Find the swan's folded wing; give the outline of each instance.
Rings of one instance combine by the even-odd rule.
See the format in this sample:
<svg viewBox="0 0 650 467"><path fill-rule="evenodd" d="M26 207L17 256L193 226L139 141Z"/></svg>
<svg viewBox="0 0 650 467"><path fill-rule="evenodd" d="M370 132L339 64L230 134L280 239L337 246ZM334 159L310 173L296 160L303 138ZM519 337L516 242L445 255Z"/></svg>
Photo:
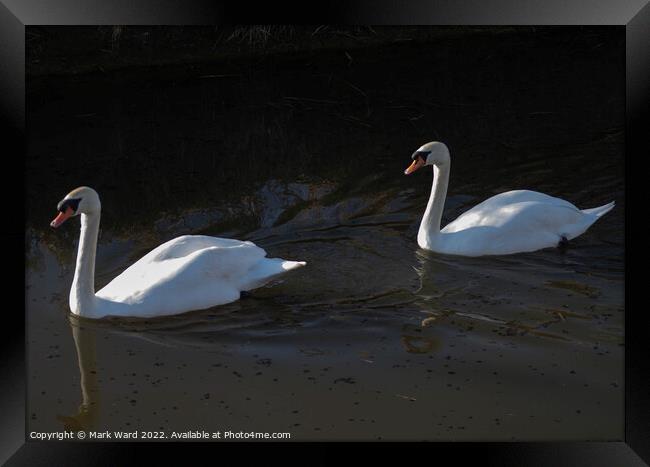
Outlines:
<svg viewBox="0 0 650 467"><path fill-rule="evenodd" d="M548 219L547 212L559 212L562 219L570 213L578 215L579 209L567 201L538 192L527 190L515 190L496 195L478 204L461 215L441 230L446 233L454 233L474 227L493 227L502 228L504 224L512 221L521 222L522 226L526 227L525 221L531 220L543 220L547 222L553 222L552 218ZM531 215L532 210L539 211ZM522 211L528 211L524 217Z"/></svg>
<svg viewBox="0 0 650 467"><path fill-rule="evenodd" d="M266 255L265 251L249 241L242 241L234 239L223 238L199 235L185 235L173 239L159 246L143 257L140 261L157 262L184 257L201 250L209 248L231 248L236 247L241 249L240 251L246 250L246 255L258 255L260 258Z"/></svg>
<svg viewBox="0 0 650 467"><path fill-rule="evenodd" d="M266 256L266 252L252 243L229 239L201 236L185 236L170 241L155 249L128 268L105 287L97 293L98 296L116 301L131 303L141 302L154 295L158 298L168 295L171 300L178 294L204 293L204 288L237 287L253 265Z"/></svg>

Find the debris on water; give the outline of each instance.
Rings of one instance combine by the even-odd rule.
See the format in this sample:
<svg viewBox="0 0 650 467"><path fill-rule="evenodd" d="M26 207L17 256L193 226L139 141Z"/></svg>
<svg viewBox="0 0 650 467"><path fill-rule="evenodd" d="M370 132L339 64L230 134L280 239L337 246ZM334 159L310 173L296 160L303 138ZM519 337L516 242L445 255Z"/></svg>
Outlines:
<svg viewBox="0 0 650 467"><path fill-rule="evenodd" d="M396 397L407 400L413 402L417 400L415 397L405 395L401 394L396 394Z"/></svg>

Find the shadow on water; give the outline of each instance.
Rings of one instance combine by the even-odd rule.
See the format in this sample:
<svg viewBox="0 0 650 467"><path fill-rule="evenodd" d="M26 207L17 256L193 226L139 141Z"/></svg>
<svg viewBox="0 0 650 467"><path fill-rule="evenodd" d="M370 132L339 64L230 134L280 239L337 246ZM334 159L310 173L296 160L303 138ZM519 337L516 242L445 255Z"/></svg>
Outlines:
<svg viewBox="0 0 650 467"><path fill-rule="evenodd" d="M58 428L179 430L199 428L290 431L296 439L585 439L608 439L621 438L624 213L622 150L623 71L612 65L623 51L614 35L545 33L508 42L495 36L427 47L405 44L355 51L354 66L338 51L324 51L295 60L234 63L197 67L196 77L157 81L102 78L101 92L93 79L67 77L44 92L29 93L28 217L26 245L30 429L41 431ZM82 183L97 189L103 208L96 273L98 289L161 242L185 233L252 239L272 256L307 261L309 266L232 304L162 319L84 320L69 316L67 302L78 241L77 220L54 232L47 227L59 198ZM429 171L403 177L411 151L432 138L448 141L452 151L452 171L443 224L482 200L505 190L528 188L559 196L585 209L616 200L617 207L564 250L553 249L502 257L462 258L419 251L414 238L432 185ZM201 78L221 73L228 78Z"/></svg>

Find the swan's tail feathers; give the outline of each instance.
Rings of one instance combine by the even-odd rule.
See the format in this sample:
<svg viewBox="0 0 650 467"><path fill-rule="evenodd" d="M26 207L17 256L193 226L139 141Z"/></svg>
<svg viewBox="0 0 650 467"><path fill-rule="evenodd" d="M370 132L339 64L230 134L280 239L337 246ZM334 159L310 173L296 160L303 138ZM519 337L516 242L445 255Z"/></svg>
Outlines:
<svg viewBox="0 0 650 467"><path fill-rule="evenodd" d="M277 258L264 258L255 265L250 272L245 285L242 288L242 290L251 290L264 285L279 278L288 272L302 267L306 265L306 262L298 261L290 261Z"/></svg>
<svg viewBox="0 0 650 467"><path fill-rule="evenodd" d="M288 271L296 269L302 267L304 267L307 263L303 261L283 261L282 264L282 269L286 271Z"/></svg>
<svg viewBox="0 0 650 467"><path fill-rule="evenodd" d="M594 215L599 218L606 214L607 213L614 208L615 204L614 200L611 202L602 206L594 208L581 210L583 213L587 214Z"/></svg>

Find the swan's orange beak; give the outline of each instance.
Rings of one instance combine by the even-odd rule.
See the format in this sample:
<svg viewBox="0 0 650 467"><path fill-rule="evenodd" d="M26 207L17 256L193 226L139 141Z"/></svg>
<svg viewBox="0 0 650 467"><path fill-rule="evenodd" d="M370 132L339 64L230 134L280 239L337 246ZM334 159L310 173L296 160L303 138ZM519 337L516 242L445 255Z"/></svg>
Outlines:
<svg viewBox="0 0 650 467"><path fill-rule="evenodd" d="M58 227L74 214L74 212L72 208L68 206L65 211L60 212L56 217L50 224L51 227L56 228Z"/></svg>
<svg viewBox="0 0 650 467"><path fill-rule="evenodd" d="M405 169L404 174L408 175L414 172L425 165L425 162L421 157L417 157L408 168Z"/></svg>

